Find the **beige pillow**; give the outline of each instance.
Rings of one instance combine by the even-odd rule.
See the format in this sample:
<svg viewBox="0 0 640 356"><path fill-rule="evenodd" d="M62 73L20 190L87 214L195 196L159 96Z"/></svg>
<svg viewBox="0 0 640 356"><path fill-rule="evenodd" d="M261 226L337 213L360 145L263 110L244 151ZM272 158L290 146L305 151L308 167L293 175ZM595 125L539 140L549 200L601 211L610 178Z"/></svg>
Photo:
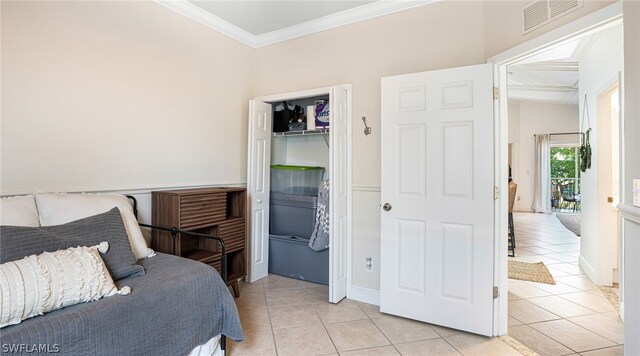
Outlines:
<svg viewBox="0 0 640 356"><path fill-rule="evenodd" d="M40 225L38 215L38 211L36 205L34 195L25 195L23 196L5 197L0 199L0 225L24 226L31 227L39 227Z"/></svg>
<svg viewBox="0 0 640 356"><path fill-rule="evenodd" d="M151 257L154 253L152 249L148 248L133 211L131 204L126 196L119 194L60 194L44 193L35 195L41 226L59 225L106 212L117 206L120 211L130 243L132 251L138 260L147 257Z"/></svg>
<svg viewBox="0 0 640 356"><path fill-rule="evenodd" d="M74 304L93 301L116 294L127 295L130 291L130 287L124 287L119 291L115 285L98 251L105 253L108 249L108 243L103 241L100 245L89 247L78 247L26 257L20 260L5 263L0 265L0 300L2 304L0 311L0 328L19 323L23 320Z"/></svg>

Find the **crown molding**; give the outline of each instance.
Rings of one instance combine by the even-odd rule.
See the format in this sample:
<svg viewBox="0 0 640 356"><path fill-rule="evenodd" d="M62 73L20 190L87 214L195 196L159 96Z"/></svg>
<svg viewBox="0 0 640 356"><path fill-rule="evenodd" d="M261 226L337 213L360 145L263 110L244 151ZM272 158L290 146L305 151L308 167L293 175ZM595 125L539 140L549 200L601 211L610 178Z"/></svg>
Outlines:
<svg viewBox="0 0 640 356"><path fill-rule="evenodd" d="M254 48L257 48L256 40L256 36L210 13L186 0L153 0L153 1L170 9L180 14L200 23L205 26L215 30L227 36Z"/></svg>
<svg viewBox="0 0 640 356"><path fill-rule="evenodd" d="M186 0L152 0L155 2L249 46L253 48L257 48L285 41L299 37L349 24L382 16L441 1L442 0L394 1L380 0L372 3L328 15L277 30L258 35L253 34L234 25L208 12Z"/></svg>
<svg viewBox="0 0 640 356"><path fill-rule="evenodd" d="M429 4L441 1L439 0L403 1L386 1L382 0L321 17L308 21L256 36L258 47L264 46L277 43L334 28L394 13Z"/></svg>

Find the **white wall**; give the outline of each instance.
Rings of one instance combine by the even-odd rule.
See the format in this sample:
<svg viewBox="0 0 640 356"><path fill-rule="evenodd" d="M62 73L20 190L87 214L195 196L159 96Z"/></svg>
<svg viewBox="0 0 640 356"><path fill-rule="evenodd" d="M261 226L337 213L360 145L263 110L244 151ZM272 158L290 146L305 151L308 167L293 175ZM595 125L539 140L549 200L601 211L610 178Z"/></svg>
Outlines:
<svg viewBox="0 0 640 356"><path fill-rule="evenodd" d="M69 191L147 188L246 182L246 162L247 102L252 96L252 49L154 2L62 2L2 1L1 27L2 35L1 161L0 190L4 195L38 191Z"/></svg>
<svg viewBox="0 0 640 356"><path fill-rule="evenodd" d="M521 36L520 12L527 2L513 2L497 1L479 2L445 1L403 12L353 24L258 49L257 54L257 80L255 89L256 95L266 95L351 82L353 89L353 184L354 188L353 201L354 209L370 210L370 214L354 212L354 226L351 249L353 262L352 284L359 288L375 290L379 288L379 276L366 271L362 262L363 255L379 257L380 234L379 230L380 180L380 78L386 76L482 63L490 56L537 36L570 21L608 5L611 1L586 1L584 7L525 36ZM373 133L368 136L362 134L361 116L366 116ZM380 263L374 260L374 266Z"/></svg>
<svg viewBox="0 0 640 356"><path fill-rule="evenodd" d="M514 182L518 184L518 190L514 210L530 212L533 199L534 163L534 134L574 132L579 130L578 109L577 105L572 105L530 102L523 102L519 104L509 104L509 143L514 143L518 148L518 153L513 159L515 163L515 170L512 166L512 174L514 178ZM554 136L550 138L555 142L579 142L579 135L570 136Z"/></svg>
<svg viewBox="0 0 640 356"><path fill-rule="evenodd" d="M246 142L247 100L252 97L344 83L353 83L353 135L354 233L352 239L353 285L371 290L379 289L379 274L365 271L362 257L373 256L375 270L379 260L380 110L380 78L384 76L483 63L487 58L609 4L612 1L589 1L580 9L522 37L519 12L528 1L445 1L295 39L254 51L157 4L148 2L2 2L2 167L0 193L7 194L38 190L103 190L236 182L246 182ZM374 134L364 137L359 117L366 115Z"/></svg>
<svg viewBox="0 0 640 356"><path fill-rule="evenodd" d="M640 287L640 234L640 207L632 207L632 178L640 179L640 160L638 156L640 149L640 104L640 53L640 2L634 1L625 1L623 5L624 17L624 60L625 64L624 83L624 123L625 171L623 175L623 201L620 207L622 214L622 220L621 224L624 244L624 279L622 294L623 304L620 308L624 311L625 323L625 353L629 355L640 355Z"/></svg>
<svg viewBox="0 0 640 356"><path fill-rule="evenodd" d="M257 50L257 75L255 91L258 96L345 83L351 83L353 90L352 102L353 152L353 213L352 258L354 262L351 277L354 286L372 290L379 290L379 262L380 228L379 224L380 180L380 79L385 76L481 63L485 62L483 32L482 3L468 2L446 2L420 7L412 10L357 23L266 47ZM368 124L372 127L372 135L363 135L361 116L366 116ZM367 272L364 263L365 256L372 256L375 273ZM447 32L446 36L428 35Z"/></svg>
<svg viewBox="0 0 640 356"><path fill-rule="evenodd" d="M579 62L579 93L581 118L583 114L584 98L586 94L592 131L590 141L593 154L591 168L582 174L581 205L582 210L581 229L581 248L580 265L588 276L597 284L606 285L611 285L613 276L612 269L617 268L615 256L616 236L609 231L604 221L607 191L598 186L606 177L597 175L601 163L599 157L600 150L606 149L598 147L598 140L599 130L597 122L598 116L597 98L617 80L619 71L623 70L623 45L622 26L617 26L601 32L596 41L587 53Z"/></svg>

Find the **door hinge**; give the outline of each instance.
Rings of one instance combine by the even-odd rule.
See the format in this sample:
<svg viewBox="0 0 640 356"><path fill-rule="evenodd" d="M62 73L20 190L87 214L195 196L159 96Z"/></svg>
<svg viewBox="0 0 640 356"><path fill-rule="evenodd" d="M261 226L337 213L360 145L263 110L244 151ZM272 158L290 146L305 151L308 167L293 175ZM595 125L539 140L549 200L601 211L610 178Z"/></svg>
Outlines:
<svg viewBox="0 0 640 356"><path fill-rule="evenodd" d="M493 299L497 299L499 296L499 288L496 286L494 286L493 289Z"/></svg>
<svg viewBox="0 0 640 356"><path fill-rule="evenodd" d="M499 98L499 88L494 86L493 89L493 98L494 100L498 100Z"/></svg>
<svg viewBox="0 0 640 356"><path fill-rule="evenodd" d="M498 186L494 186L494 200L499 200L500 196L500 190Z"/></svg>

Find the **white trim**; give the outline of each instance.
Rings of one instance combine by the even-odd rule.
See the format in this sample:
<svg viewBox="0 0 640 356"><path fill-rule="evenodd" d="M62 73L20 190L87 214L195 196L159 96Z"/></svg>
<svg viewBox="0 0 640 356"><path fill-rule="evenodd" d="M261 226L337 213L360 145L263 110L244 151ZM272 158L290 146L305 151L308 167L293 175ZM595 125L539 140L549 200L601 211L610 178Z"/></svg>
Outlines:
<svg viewBox="0 0 640 356"><path fill-rule="evenodd" d="M379 306L380 304L380 290L371 289L357 286L350 286L347 291L347 298L353 300Z"/></svg>
<svg viewBox="0 0 640 356"><path fill-rule="evenodd" d="M596 281L596 272L594 267L580 254L579 257L579 265L585 273L592 281Z"/></svg>
<svg viewBox="0 0 640 356"><path fill-rule="evenodd" d="M439 2L439 0L423 0L419 1L378 1L325 16L277 30L256 36L256 47L260 47L285 41L299 37L334 28L394 13L429 4Z"/></svg>
<svg viewBox="0 0 640 356"><path fill-rule="evenodd" d="M320 88L316 88L296 91L272 95L268 95L255 98L254 100L257 100L265 102L272 102L277 101L299 99L317 96L324 95L329 95L332 87L324 87ZM351 84L344 84L340 85L335 85L346 88L350 88ZM346 89L349 91L351 89Z"/></svg>
<svg viewBox="0 0 640 356"><path fill-rule="evenodd" d="M508 214L508 166L499 162L508 162L508 132L507 121L502 117L502 113L508 110L507 90L499 90L499 100L494 102L494 186L499 188L499 199L494 201L494 285L499 291L499 297L494 300L493 336L507 335L508 331L508 286L507 229L508 222L506 218ZM493 66L493 85L499 88L506 87L506 66Z"/></svg>
<svg viewBox="0 0 640 356"><path fill-rule="evenodd" d="M186 0L153 0L153 1L234 39L239 41L253 48L257 48L289 40L295 38L354 23L438 2L441 0L397 1L378 1L321 17L277 30L258 35L253 34L216 16Z"/></svg>
<svg viewBox="0 0 640 356"><path fill-rule="evenodd" d="M352 185L352 189L353 191L366 192L381 192L381 188L380 186L362 185L354 185L356 184Z"/></svg>
<svg viewBox="0 0 640 356"><path fill-rule="evenodd" d="M640 224L640 208L634 206L629 204L621 204L617 206L621 214L622 219L629 220L634 222Z"/></svg>
<svg viewBox="0 0 640 356"><path fill-rule="evenodd" d="M116 193L132 195L141 194L149 194L153 191L160 191L184 189L211 188L216 187L246 187L246 182L241 183L228 183L192 184L172 186L159 186L143 188L136 187L134 188L112 188L108 189L90 188L74 188L58 190L55 189L51 190L25 191L18 191L0 194L0 197L4 197L22 195L37 193L112 193Z"/></svg>
<svg viewBox="0 0 640 356"><path fill-rule="evenodd" d="M346 248L346 274L347 272L346 284L347 298L351 289L352 281L353 257L353 184L352 180L353 150L352 151L353 144L351 119L353 114L352 97L352 84L342 85L340 87L344 88L348 91L347 100L347 116L349 120L347 126L347 199L347 216L346 223L347 233L345 250Z"/></svg>
<svg viewBox="0 0 640 356"><path fill-rule="evenodd" d="M256 42L256 36L222 19L199 7L186 0L152 0L155 2L168 8L201 24L247 45L254 48L259 47Z"/></svg>

